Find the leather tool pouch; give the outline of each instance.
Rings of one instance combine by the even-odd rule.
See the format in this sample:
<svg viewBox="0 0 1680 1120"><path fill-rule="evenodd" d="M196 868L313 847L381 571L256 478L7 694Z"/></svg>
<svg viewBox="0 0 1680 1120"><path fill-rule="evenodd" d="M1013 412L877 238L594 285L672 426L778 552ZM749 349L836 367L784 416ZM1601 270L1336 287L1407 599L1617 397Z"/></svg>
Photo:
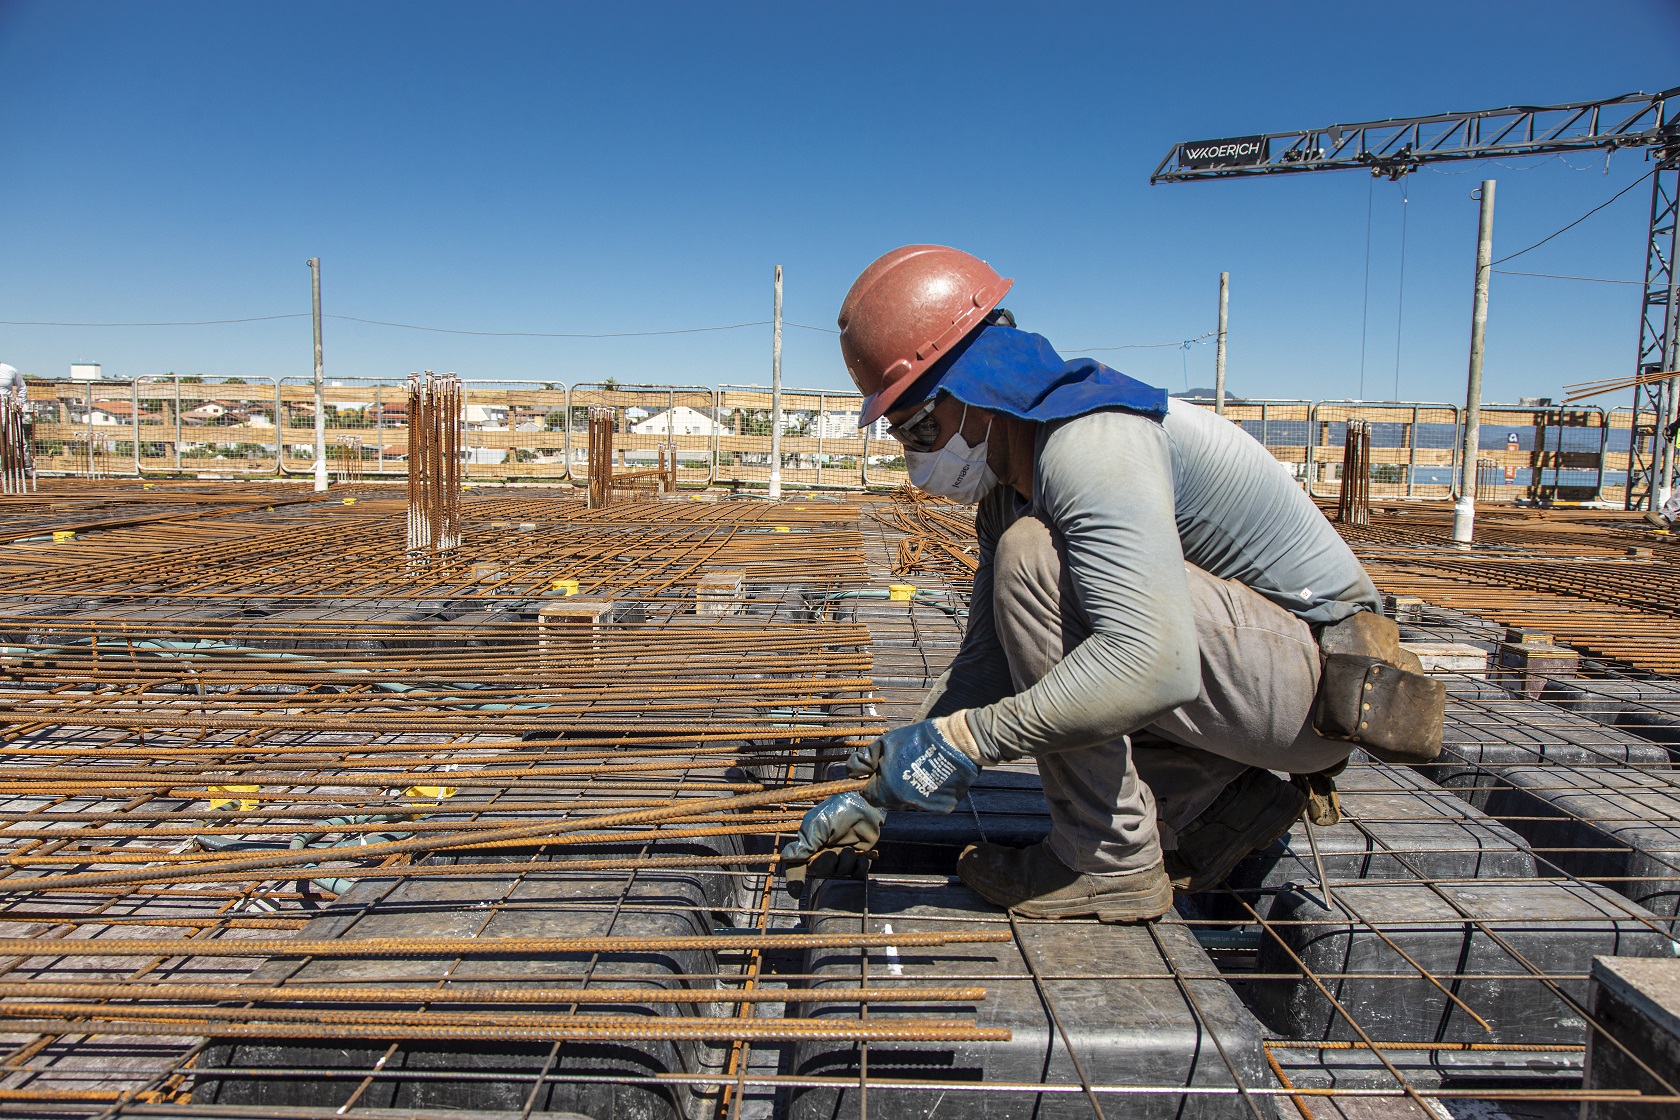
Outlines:
<svg viewBox="0 0 1680 1120"><path fill-rule="evenodd" d="M1397 667L1375 657L1346 653L1326 653L1313 709L1313 728L1321 737L1356 742L1374 756L1389 763L1414 764L1434 761L1441 751L1446 686L1428 676Z"/></svg>

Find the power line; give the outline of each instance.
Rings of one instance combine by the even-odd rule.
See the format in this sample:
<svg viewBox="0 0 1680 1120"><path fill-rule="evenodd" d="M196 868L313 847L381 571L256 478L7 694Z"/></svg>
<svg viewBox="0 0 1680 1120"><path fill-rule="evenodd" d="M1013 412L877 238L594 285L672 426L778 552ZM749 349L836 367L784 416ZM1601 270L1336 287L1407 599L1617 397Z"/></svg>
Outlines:
<svg viewBox="0 0 1680 1120"><path fill-rule="evenodd" d="M1063 350L1064 353L1084 353L1132 349L1157 348L1187 348L1191 345L1203 342L1207 339L1212 337L1216 332L1210 331L1196 337L1177 341L1146 344L1129 344L1110 346L1069 349Z"/></svg>
<svg viewBox="0 0 1680 1120"><path fill-rule="evenodd" d="M491 337L573 338L602 338L645 337L723 331L770 325L768 320L704 327L649 331L592 333L566 332L479 331L375 320L353 316L329 313L322 317L373 325L438 333ZM236 324L310 317L302 312L217 320L138 322L4 321L0 321L0 325L90 328L137 328L184 327ZM838 335L837 329L784 321L784 326Z"/></svg>
<svg viewBox="0 0 1680 1120"><path fill-rule="evenodd" d="M1606 207L1630 191L1654 173L1655 167L1605 201L1565 226L1537 242L1517 252L1501 258L1493 262L1494 265L1500 264L1522 255L1546 243L1572 228Z"/></svg>
<svg viewBox="0 0 1680 1120"><path fill-rule="evenodd" d="M716 326L650 331L593 333L563 332L484 331L437 327L371 319L337 314L327 314L322 317L367 324L435 333L487 337L563 338L594 339L660 336L725 331L769 325L769 320L756 321Z"/></svg>
<svg viewBox="0 0 1680 1120"><path fill-rule="evenodd" d="M1644 286L1643 282L1628 280L1585 277L1567 275L1492 269L1496 273L1504 275L1543 278L1635 286Z"/></svg>
<svg viewBox="0 0 1680 1120"><path fill-rule="evenodd" d="M33 321L0 321L0 325L105 328L164 327L222 325L309 317L309 313L290 313L283 314L220 320L167 322L128 322L124 323Z"/></svg>

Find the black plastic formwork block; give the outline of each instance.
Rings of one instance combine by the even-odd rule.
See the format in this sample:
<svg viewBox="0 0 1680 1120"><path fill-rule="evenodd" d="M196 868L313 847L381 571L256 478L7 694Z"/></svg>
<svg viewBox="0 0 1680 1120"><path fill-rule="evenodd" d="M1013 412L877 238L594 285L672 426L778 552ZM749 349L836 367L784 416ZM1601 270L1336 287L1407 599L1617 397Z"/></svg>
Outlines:
<svg viewBox="0 0 1680 1120"><path fill-rule="evenodd" d="M1432 784L1409 768L1372 761L1353 765L1336 779L1344 820L1337 825L1313 827L1310 840L1305 822L1299 820L1281 840L1241 861L1227 881L1228 891L1211 892L1199 899L1199 910L1211 919L1242 920L1250 917L1239 898L1264 915L1271 896L1291 883L1316 883L1318 871L1311 849L1314 842L1331 883L1366 880L1463 880L1481 878L1533 878L1537 870L1527 840L1448 791Z"/></svg>
<svg viewBox="0 0 1680 1120"><path fill-rule="evenodd" d="M950 874L963 848L983 840L1014 847L1034 845L1048 835L1052 826L1037 769L1018 766L986 768L951 814L900 812L888 814L877 846L879 855L873 866L880 874Z"/></svg>
<svg viewBox="0 0 1680 1120"><path fill-rule="evenodd" d="M232 642L253 648L303 651L347 649L369 652L425 648L425 627L416 625L437 618L436 605L411 604L399 607L387 607L354 600L345 600L279 610L263 618L235 628ZM411 629L413 637L397 637L388 633L377 636L344 632L334 627L392 627L400 625ZM272 631L276 628L298 628L302 633L277 635ZM319 636L309 634L309 627L320 628Z"/></svg>
<svg viewBox="0 0 1680 1120"><path fill-rule="evenodd" d="M1548 682L1541 696L1542 700L1605 725L1622 729L1669 748L1671 755L1680 755L1680 687L1673 681L1641 681L1605 678L1578 678Z"/></svg>
<svg viewBox="0 0 1680 1120"><path fill-rule="evenodd" d="M1275 899L1257 962L1261 978L1240 984L1265 1026L1291 1040L1359 1042L1359 1035L1336 1007L1338 1003L1374 1041L1397 1043L1490 1043L1515 1047L1508 1051L1396 1051L1388 1055L1418 1077L1580 1077L1579 1053L1524 1051L1521 1046L1581 1045L1586 1040L1586 1019L1557 992L1585 1004L1587 975L1594 955L1671 956L1671 939L1655 931L1642 908L1600 887L1563 881L1527 881L1429 885L1347 883L1334 888L1333 908L1312 888L1285 891ZM1315 1061L1300 1070L1308 1085L1330 1077L1342 1084L1394 1084L1368 1051L1311 1051ZM1447 997L1443 987L1489 1023L1489 1032ZM1442 987L1419 972L1426 969Z"/></svg>
<svg viewBox="0 0 1680 1120"><path fill-rule="evenodd" d="M711 904L703 873L676 869L642 869L634 874L566 870L561 858L516 877L503 872L430 879L364 879L297 935L306 938L693 936L712 934ZM338 1108L377 1064L382 1072L356 1101L361 1108L521 1110L552 1049L549 1043L405 1042L384 1062L385 1042L214 1040L197 1066L193 1102L206 1105ZM576 988L578 1002L521 1006L522 1012L562 1014L600 1012L647 1016L724 1014L722 1004L588 1005L584 975L596 986L709 987L717 968L715 953L687 950L603 955L580 952L541 956L472 956L460 961L432 958L269 960L253 978L292 983L365 983L424 988L444 982L455 989ZM650 1040L607 1043L563 1043L551 1071L590 1079L548 1081L535 1099L534 1113L573 1112L632 1120L672 1120L709 1114L708 1089L650 1083L670 1074L718 1074L721 1050L704 1044ZM261 1071L262 1076L232 1075L237 1070Z"/></svg>
<svg viewBox="0 0 1680 1120"><path fill-rule="evenodd" d="M872 1004L869 1019L914 1018L975 1019L980 1026L1009 1028L1010 1042L869 1043L867 1050L850 1043L802 1042L793 1050L792 1073L806 1077L843 1080L845 1084L795 1088L787 1115L796 1120L833 1120L865 1114L860 1081L867 1060L867 1116L885 1118L948 1114L969 1117L1051 1120L1094 1114L1060 1027L1108 1115L1144 1118L1254 1117L1251 1101L1263 1116L1273 1116L1271 1097L1239 1094L1233 1065L1245 1089L1272 1087L1258 1024L1235 997L1187 927L1172 919L1149 925L1111 925L1079 920L1017 923L1030 964L1014 942L959 944L933 949L815 949L808 954L807 967L815 987L855 988L866 969L869 986L984 986L987 998L976 1004ZM1006 916L959 884L939 877L877 877L865 882L831 880L819 888L807 923L814 934L1010 929ZM857 1003L808 1004L804 1013L814 1019L856 1017ZM915 1087L893 1088L891 1081L911 1081Z"/></svg>
<svg viewBox="0 0 1680 1120"><path fill-rule="evenodd" d="M1680 907L1680 772L1611 767L1519 767L1501 771L1501 787L1491 793L1488 812L1507 820L1511 827L1528 837L1539 858L1578 878L1596 880L1665 919L1672 930Z"/></svg>
<svg viewBox="0 0 1680 1120"><path fill-rule="evenodd" d="M1435 762L1416 767L1424 776L1484 809L1501 767L1530 765L1671 767L1669 751L1647 739L1539 701L1519 700L1507 693L1502 700L1466 700L1455 697L1448 700L1441 757Z"/></svg>

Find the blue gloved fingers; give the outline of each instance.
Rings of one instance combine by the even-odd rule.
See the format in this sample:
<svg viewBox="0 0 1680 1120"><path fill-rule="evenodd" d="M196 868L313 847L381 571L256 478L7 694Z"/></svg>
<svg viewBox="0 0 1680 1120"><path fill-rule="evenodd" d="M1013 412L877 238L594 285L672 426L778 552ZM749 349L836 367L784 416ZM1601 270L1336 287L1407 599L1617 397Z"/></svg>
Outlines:
<svg viewBox="0 0 1680 1120"><path fill-rule="evenodd" d="M847 760L846 767L848 776L854 779L870 778L876 774L879 769L882 752L882 744L879 738L870 743L853 751Z"/></svg>
<svg viewBox="0 0 1680 1120"><path fill-rule="evenodd" d="M788 863L806 863L823 849L846 848L862 851L872 848L878 840L885 814L854 791L830 797L807 812L802 821L798 838L783 849L781 858Z"/></svg>
<svg viewBox="0 0 1680 1120"><path fill-rule="evenodd" d="M888 732L879 739L878 767L862 794L868 802L888 809L913 809L944 814L951 812L980 773L980 767L942 734L934 721L927 720Z"/></svg>
<svg viewBox="0 0 1680 1120"><path fill-rule="evenodd" d="M805 874L808 879L837 878L859 879L866 878L870 861L867 853L849 848L839 849L824 849L812 857L805 867Z"/></svg>

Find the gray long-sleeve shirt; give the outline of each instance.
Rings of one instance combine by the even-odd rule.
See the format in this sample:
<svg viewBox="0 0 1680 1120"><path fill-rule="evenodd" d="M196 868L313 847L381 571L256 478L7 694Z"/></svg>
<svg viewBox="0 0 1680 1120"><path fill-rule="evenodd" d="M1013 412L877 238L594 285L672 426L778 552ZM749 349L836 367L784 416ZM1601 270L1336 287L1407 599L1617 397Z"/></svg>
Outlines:
<svg viewBox="0 0 1680 1120"><path fill-rule="evenodd" d="M1137 730L1197 696L1201 684L1197 643L1183 561L1221 578L1236 580L1312 624L1338 621L1362 609L1381 610L1377 592L1356 558L1284 466L1238 426L1196 406L1174 400L1162 422L1124 411L1103 411L1043 426L1037 436L1033 501L1030 506L1002 484L979 503L976 519L980 556L964 641L932 716L967 710L970 728L989 757L1018 757L1094 745ZM1005 528L1032 508L1058 531L1077 602L1062 607L1081 612L1092 634L1035 685L1015 694L993 619L992 565L996 542Z"/></svg>

